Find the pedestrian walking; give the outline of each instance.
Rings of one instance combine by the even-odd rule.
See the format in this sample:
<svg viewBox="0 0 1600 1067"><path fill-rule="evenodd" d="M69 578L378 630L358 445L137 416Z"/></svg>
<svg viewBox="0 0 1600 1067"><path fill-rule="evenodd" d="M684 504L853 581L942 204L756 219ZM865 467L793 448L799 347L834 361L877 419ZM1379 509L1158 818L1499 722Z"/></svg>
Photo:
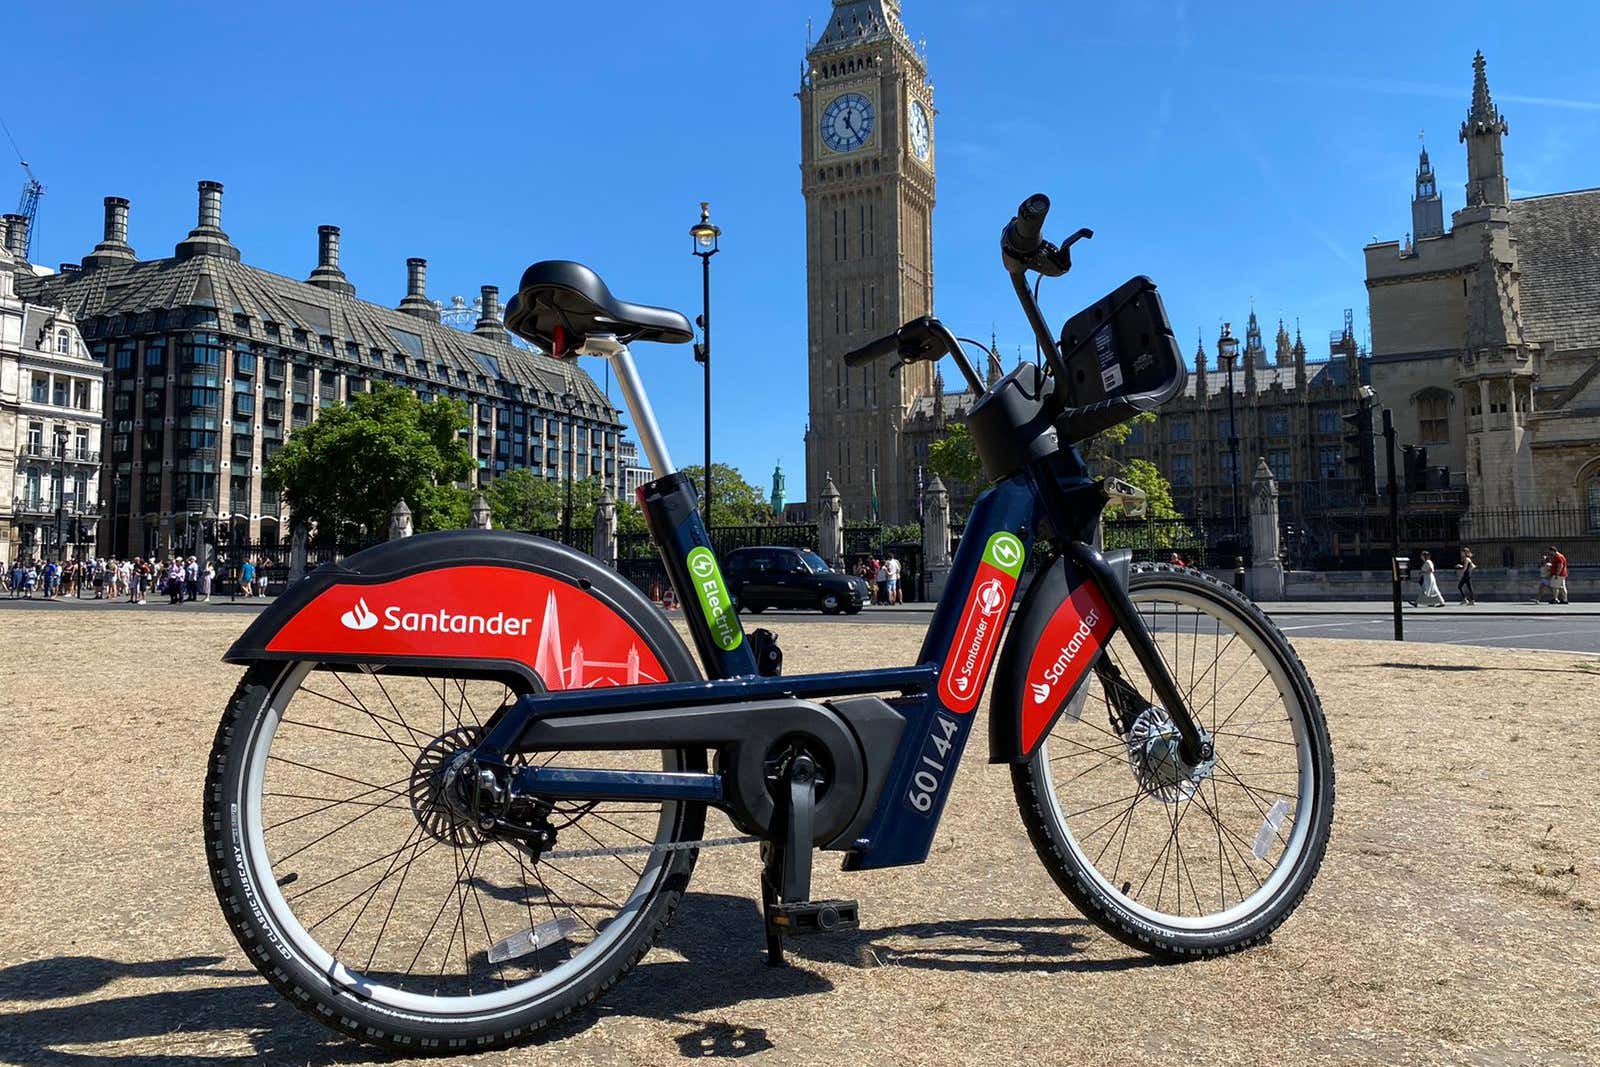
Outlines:
<svg viewBox="0 0 1600 1067"><path fill-rule="evenodd" d="M1548 552L1543 552L1541 556L1539 581L1536 593L1536 602L1545 603L1552 601L1551 590L1551 581L1552 565L1550 556Z"/></svg>
<svg viewBox="0 0 1600 1067"><path fill-rule="evenodd" d="M903 602L900 586L901 568L900 562L895 556L891 554L884 565L887 576L888 595L890 604L899 604Z"/></svg>
<svg viewBox="0 0 1600 1067"><path fill-rule="evenodd" d="M1569 602L1567 581L1568 577L1568 558L1554 546L1549 546L1549 555L1551 570L1550 575L1551 593L1555 603L1564 605Z"/></svg>
<svg viewBox="0 0 1600 1067"><path fill-rule="evenodd" d="M201 602L209 602L211 598L212 585L215 575L215 569L209 560L200 571L199 576L200 587L199 588Z"/></svg>
<svg viewBox="0 0 1600 1067"><path fill-rule="evenodd" d="M1429 551L1425 550L1421 552L1421 579L1422 589L1418 601L1419 605L1432 607L1441 606L1445 603L1444 599L1438 588L1435 567Z"/></svg>
<svg viewBox="0 0 1600 1067"><path fill-rule="evenodd" d="M190 555L183 563L183 578L184 600L190 602L196 600L198 588L198 567L196 557Z"/></svg>
<svg viewBox="0 0 1600 1067"><path fill-rule="evenodd" d="M178 605L184 603L184 563L179 559L175 557L168 560L165 573L165 583L170 605Z"/></svg>
<svg viewBox="0 0 1600 1067"><path fill-rule="evenodd" d="M1471 549L1466 547L1462 547L1460 561L1457 565L1458 575L1458 592L1461 597L1461 603L1465 605L1472 605L1476 603L1472 582L1472 575L1476 568Z"/></svg>
<svg viewBox="0 0 1600 1067"><path fill-rule="evenodd" d="M885 562L874 558L873 562L874 576L874 585L876 592L875 604L889 604L888 570Z"/></svg>

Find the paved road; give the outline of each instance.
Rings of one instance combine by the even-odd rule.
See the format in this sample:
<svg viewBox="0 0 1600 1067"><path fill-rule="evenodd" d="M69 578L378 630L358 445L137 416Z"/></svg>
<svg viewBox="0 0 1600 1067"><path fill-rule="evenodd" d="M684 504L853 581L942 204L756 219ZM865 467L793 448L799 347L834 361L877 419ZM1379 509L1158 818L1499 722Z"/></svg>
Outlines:
<svg viewBox="0 0 1600 1067"><path fill-rule="evenodd" d="M1454 644L1600 654L1600 613L1591 605L1572 605L1570 611L1532 605L1492 604L1469 608L1450 606L1434 609L1406 609L1404 621L1407 639ZM1292 638L1303 637L1387 640L1393 636L1392 616L1385 610L1357 604L1292 604L1270 609L1275 622ZM175 612L255 613L266 601L240 602L215 601L207 605L191 604L176 608L154 599L144 606L90 600L50 602L0 599L0 611ZM742 616L748 630L768 618L790 623L814 622L820 625L885 624L927 625L932 610L915 605L888 609L870 608L855 616L826 617L814 612L770 610L759 616ZM0 634L12 628L0 623Z"/></svg>

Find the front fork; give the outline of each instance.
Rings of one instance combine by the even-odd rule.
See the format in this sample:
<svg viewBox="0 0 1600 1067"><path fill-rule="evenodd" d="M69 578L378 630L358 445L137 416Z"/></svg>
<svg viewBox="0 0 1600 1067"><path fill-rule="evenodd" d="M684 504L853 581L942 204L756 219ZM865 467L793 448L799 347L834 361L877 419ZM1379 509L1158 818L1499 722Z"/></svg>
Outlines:
<svg viewBox="0 0 1600 1067"><path fill-rule="evenodd" d="M1180 735L1179 756L1190 767L1198 766L1212 757L1212 742L1192 717L1187 700L1127 590L1101 553L1088 543L1108 500L1102 484L1088 477L1076 456L1056 454L1034 471L1037 498L1043 502L1045 513L1070 559L1087 573L1101 594L1152 686L1155 695ZM1093 516L1086 527L1080 516Z"/></svg>

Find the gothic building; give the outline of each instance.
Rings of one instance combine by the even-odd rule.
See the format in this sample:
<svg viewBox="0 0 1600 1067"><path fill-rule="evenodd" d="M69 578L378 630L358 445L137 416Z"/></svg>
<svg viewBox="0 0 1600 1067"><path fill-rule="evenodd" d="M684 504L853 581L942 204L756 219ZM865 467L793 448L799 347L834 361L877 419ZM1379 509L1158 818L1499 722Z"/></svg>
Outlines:
<svg viewBox="0 0 1600 1067"><path fill-rule="evenodd" d="M1111 451L1118 460L1146 459L1169 478L1175 507L1186 516L1207 519L1218 533L1227 528L1234 513L1234 433L1229 418L1237 418L1238 509L1242 526L1247 520L1247 498L1257 462L1264 458L1279 484L1281 521L1295 526L1324 511L1353 505L1359 497L1359 480L1345 464L1342 415L1355 409L1359 388L1368 381L1367 359L1357 348L1348 311L1343 329L1333 332L1327 358L1311 357L1297 327L1293 339L1280 319L1271 353L1264 344L1257 316L1249 312L1242 349L1227 323L1218 338L1219 354L1235 348L1238 352L1232 374L1221 358L1213 366L1202 344L1197 345L1185 391L1160 409L1154 422L1133 426L1125 442Z"/></svg>
<svg viewBox="0 0 1600 1067"><path fill-rule="evenodd" d="M439 306L426 296L426 260L408 259L408 291L395 309L360 299L339 266L339 228L320 227L317 265L303 282L248 265L222 228L222 185L201 181L197 224L170 257L140 260L128 242L128 200L106 197L104 238L80 264L63 264L59 274L36 267L16 274L20 294L33 304L60 310L75 320L92 358L109 373L105 409L106 457L101 470L102 553L163 553L193 545L199 522L209 508L237 539L271 544L287 537L290 517L280 496L263 483L263 466L293 431L379 382L411 389L424 400L447 396L466 402L471 416L465 437L484 481L505 470L528 467L547 477L600 478L615 495L621 489L618 413L581 368L514 347L502 323L497 288L484 286L480 319L471 333L443 326Z"/></svg>
<svg viewBox="0 0 1600 1067"><path fill-rule="evenodd" d="M806 443L806 499L816 502L828 477L837 485L846 517L902 522L916 517L916 462L904 434L910 410L934 388L934 368L926 363L897 369L888 360L862 368L845 368L841 355L933 309L932 218L935 190L932 88L923 59L901 24L898 0L835 0L827 27L808 51L800 85L802 189L806 207L809 409Z"/></svg>
<svg viewBox="0 0 1600 1067"><path fill-rule="evenodd" d="M1371 315L1373 384L1382 405L1392 408L1400 440L1427 447L1429 463L1464 473L1470 512L1480 516L1556 506L1588 512L1587 530L1600 530L1600 214L1600 189L1511 198L1502 144L1511 127L1492 100L1481 51L1474 57L1471 102L1458 134L1466 155L1465 206L1452 213L1448 231L1427 151L1419 159L1409 239L1374 243L1364 248Z"/></svg>

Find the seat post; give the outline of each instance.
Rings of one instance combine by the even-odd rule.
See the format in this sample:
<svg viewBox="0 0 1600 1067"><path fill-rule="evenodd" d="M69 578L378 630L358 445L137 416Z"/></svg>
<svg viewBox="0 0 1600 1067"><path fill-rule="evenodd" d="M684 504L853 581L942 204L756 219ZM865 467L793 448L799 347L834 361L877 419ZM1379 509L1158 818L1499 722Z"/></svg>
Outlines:
<svg viewBox="0 0 1600 1067"><path fill-rule="evenodd" d="M586 337L582 346L574 350L577 354L599 356L607 359L613 370L644 452L657 478L672 474L675 470L659 426L628 347L613 334L591 334Z"/></svg>

